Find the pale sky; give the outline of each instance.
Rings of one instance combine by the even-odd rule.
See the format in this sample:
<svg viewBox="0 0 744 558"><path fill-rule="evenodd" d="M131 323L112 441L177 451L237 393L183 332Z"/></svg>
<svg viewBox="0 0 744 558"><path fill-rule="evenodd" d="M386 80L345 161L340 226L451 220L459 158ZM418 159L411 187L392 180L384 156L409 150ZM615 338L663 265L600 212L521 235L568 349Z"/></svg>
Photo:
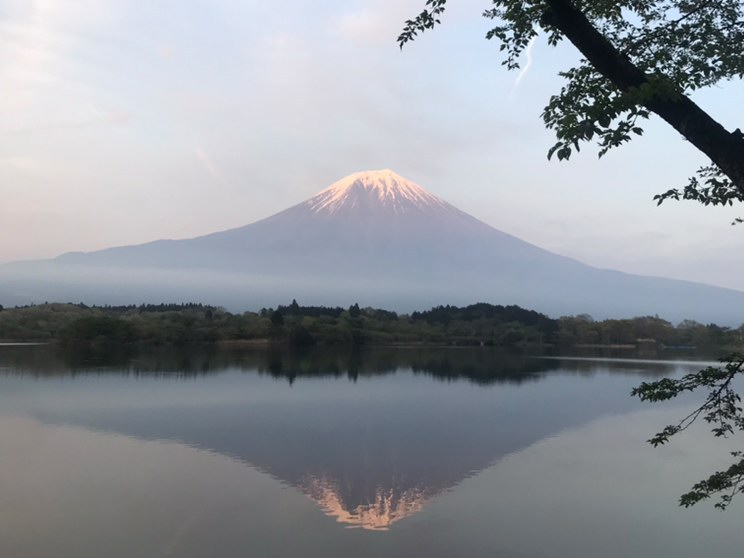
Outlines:
<svg viewBox="0 0 744 558"><path fill-rule="evenodd" d="M578 57L569 44L551 50L540 37L533 46L528 71L510 73L501 66L498 45L483 39L490 22L480 17L489 0L453 1L442 26L399 51L395 41L404 21L419 12L425 0L230 1L226 0L0 0L0 262L51 257L67 251L86 251L165 238L186 238L251 223L302 201L350 172L388 167L493 226L542 247L596 266L744 289L744 227L729 224L744 208L706 208L688 201L655 206L652 195L682 184L706 159L661 121L648 122L645 136L599 160L589 146L567 163L545 160L554 136L543 128L539 113L562 82L555 74ZM744 127L744 84L736 81L699 94L695 99L731 130Z"/></svg>

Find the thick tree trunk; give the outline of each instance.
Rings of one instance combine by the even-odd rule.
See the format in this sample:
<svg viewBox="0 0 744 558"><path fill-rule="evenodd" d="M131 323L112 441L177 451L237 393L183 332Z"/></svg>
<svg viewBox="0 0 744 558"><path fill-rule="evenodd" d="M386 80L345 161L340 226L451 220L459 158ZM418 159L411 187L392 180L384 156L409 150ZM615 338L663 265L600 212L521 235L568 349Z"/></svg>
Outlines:
<svg viewBox="0 0 744 558"><path fill-rule="evenodd" d="M644 106L658 115L678 131L690 142L709 157L733 182L744 197L744 139L740 132L731 133L680 91L670 95L657 95L644 102ZM649 83L649 77L613 46L569 0L545 0L550 8L543 18L544 23L560 30L599 72L623 92Z"/></svg>

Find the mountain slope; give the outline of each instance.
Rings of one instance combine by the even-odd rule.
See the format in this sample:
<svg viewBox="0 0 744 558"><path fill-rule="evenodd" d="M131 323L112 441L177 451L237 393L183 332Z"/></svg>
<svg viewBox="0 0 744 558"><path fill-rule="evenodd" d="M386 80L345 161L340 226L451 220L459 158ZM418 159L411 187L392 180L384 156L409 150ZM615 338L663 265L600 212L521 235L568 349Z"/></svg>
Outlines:
<svg viewBox="0 0 744 558"><path fill-rule="evenodd" d="M483 223L391 171L383 170L353 174L335 183L304 202L250 225L190 239L162 240L140 245L119 247L88 253L68 253L48 262L2 266L0 284L10 303L55 299L101 302L130 302L191 299L243 308L273 305L297 298L305 303L344 304L352 302L408 310L446 303L463 304L481 301L518 304L555 315L586 312L598 317L655 314L674 320L686 318L739 325L744 319L744 293L681 281L635 276L591 267L547 251Z"/></svg>
<svg viewBox="0 0 744 558"><path fill-rule="evenodd" d="M294 271L301 264L304 272L323 273L331 271L328 266L340 258L359 269L377 269L381 263L394 264L412 270L437 271L437 265L462 259L457 255L478 253L489 259L495 258L505 264L518 261L528 262L542 257L557 261L570 261L493 228L463 212L389 170L353 174L337 182L308 200L258 222L234 229L186 240L162 240L140 245L113 248L90 253L69 253L56 258L58 262L92 265L203 269L260 272L264 270Z"/></svg>

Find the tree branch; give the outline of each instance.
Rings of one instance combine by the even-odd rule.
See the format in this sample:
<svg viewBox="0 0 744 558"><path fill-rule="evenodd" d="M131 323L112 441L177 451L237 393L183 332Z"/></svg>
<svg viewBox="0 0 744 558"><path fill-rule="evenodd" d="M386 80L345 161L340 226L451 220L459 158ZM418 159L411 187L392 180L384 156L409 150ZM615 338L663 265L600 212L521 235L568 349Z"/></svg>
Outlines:
<svg viewBox="0 0 744 558"><path fill-rule="evenodd" d="M545 0L549 7L543 16L541 22L543 26L557 28L580 51L599 73L609 80L623 92L636 98L637 102L657 114L712 160L731 180L740 193L744 197L744 139L738 134L729 132L688 97L674 87L661 76L648 75L614 47L569 0Z"/></svg>

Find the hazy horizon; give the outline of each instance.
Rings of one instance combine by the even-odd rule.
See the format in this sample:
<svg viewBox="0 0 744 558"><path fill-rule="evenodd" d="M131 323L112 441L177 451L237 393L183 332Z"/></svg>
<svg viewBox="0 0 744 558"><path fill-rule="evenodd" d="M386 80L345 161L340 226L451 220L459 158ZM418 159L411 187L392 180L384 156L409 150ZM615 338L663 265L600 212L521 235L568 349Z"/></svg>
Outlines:
<svg viewBox="0 0 744 558"><path fill-rule="evenodd" d="M31 258L14 260L7 262L0 262L0 265L18 263L55 260L63 256L78 254L85 254L104 250L146 245L160 241L187 240L198 238L202 236L235 230L243 227L239 226L225 229L210 231L200 235L175 238L152 238L139 243L108 246L87 251L75 249L64 252L48 257ZM267 220L289 209L308 202L309 198L292 204L276 212L257 219L250 223L246 223L242 226L251 225L261 221ZM744 284L733 287L705 281L681 278L681 280L733 289L744 292ZM628 273L626 270L608 267L595 266L592 262L582 260L578 258L572 258L581 263L606 270ZM667 275L641 274L640 275L653 278L680 279ZM350 176L367 172L379 172L376 170L362 171L353 173L334 182L335 184ZM316 196L333 185L327 185L315 193ZM562 252L553 251L556 255L565 256ZM275 295L272 299L280 300ZM492 225L485 223L488 227ZM270 280L276 281L276 278ZM387 171L392 169L384 169Z"/></svg>
<svg viewBox="0 0 744 558"><path fill-rule="evenodd" d="M124 304L196 301L242 310L281 304L296 298L307 304L332 306L352 303L407 312L444 304L466 305L477 302L523 306L555 316L587 313L599 318L659 315L676 323L685 319L739 326L744 292L676 280L654 278L598 269L543 249L483 223L394 172L386 169L347 176L308 200L251 225L185 240L166 240L87 253L69 253L53 260L0 266L0 289L5 304L25 304L49 300L107 304Z"/></svg>

